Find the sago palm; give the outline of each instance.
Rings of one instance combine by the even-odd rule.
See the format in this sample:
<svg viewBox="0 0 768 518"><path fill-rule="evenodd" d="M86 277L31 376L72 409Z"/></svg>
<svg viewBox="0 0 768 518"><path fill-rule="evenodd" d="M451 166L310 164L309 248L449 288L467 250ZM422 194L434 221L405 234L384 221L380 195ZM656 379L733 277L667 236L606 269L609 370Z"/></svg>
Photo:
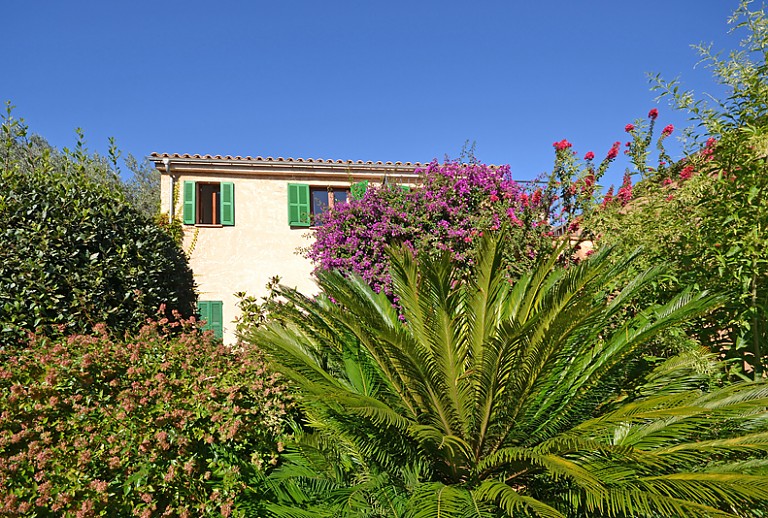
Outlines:
<svg viewBox="0 0 768 518"><path fill-rule="evenodd" d="M361 279L327 271L318 274L322 295L314 300L284 289L293 310L282 323L269 325L254 337L298 390L311 431L291 454L297 458L271 475L272 493L282 495L271 508L274 515L297 516L632 516L747 516L768 497L766 450L768 446L768 385L753 383L711 389L695 365L707 362L695 351L668 361L628 389L626 377L647 343L669 328L714 306L715 297L684 292L669 302L622 317L628 301L661 272L655 268L628 280L624 274L629 258L612 262L604 251L569 269L558 267L556 255L541 260L537 269L513 284L505 277L499 244L500 238L485 238L470 276L455 272L448 257L438 260L415 258L406 250L393 250L391 260L394 298L372 291ZM316 500L326 490L327 501Z"/></svg>

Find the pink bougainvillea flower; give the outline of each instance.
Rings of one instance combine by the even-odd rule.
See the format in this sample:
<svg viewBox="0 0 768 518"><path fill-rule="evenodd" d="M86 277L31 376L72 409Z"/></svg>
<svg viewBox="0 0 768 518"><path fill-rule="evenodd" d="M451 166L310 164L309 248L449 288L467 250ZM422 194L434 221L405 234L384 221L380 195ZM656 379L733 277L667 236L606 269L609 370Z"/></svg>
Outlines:
<svg viewBox="0 0 768 518"><path fill-rule="evenodd" d="M585 160L593 160L595 156L593 152L591 151L590 151L586 153L584 157Z"/></svg>
<svg viewBox="0 0 768 518"><path fill-rule="evenodd" d="M572 147L572 144L566 139L561 140L561 141L553 143L553 148L554 146L556 150L560 151L568 149Z"/></svg>
<svg viewBox="0 0 768 518"><path fill-rule="evenodd" d="M668 124L662 131L662 136L667 136L671 135L674 129L674 127L672 124Z"/></svg>
<svg viewBox="0 0 768 518"><path fill-rule="evenodd" d="M635 129L634 125L630 123L625 126L625 132L629 133L633 131Z"/></svg>
<svg viewBox="0 0 768 518"><path fill-rule="evenodd" d="M655 120L658 116L658 110L655 108L654 108L649 111L648 116L651 120Z"/></svg>

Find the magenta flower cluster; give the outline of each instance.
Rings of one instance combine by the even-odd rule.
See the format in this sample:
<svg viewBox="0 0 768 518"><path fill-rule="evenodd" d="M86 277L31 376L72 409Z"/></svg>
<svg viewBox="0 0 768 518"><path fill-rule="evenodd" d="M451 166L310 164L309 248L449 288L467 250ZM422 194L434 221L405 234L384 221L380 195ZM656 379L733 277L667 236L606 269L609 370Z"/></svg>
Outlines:
<svg viewBox="0 0 768 518"><path fill-rule="evenodd" d="M499 230L503 225L511 228L521 239L510 248L510 255L529 262L543 246L551 246L551 238L547 238L550 200L539 187L527 188L512 180L508 166L495 167L481 164L439 163L435 161L422 171L418 186L407 192L394 183L369 188L363 199L350 201L329 212L317 232L315 241L306 253L319 269L335 269L358 274L375 289L389 293L390 280L385 250L388 245L399 243L416 253L438 254L449 253L459 267L471 265L476 240L485 233Z"/></svg>

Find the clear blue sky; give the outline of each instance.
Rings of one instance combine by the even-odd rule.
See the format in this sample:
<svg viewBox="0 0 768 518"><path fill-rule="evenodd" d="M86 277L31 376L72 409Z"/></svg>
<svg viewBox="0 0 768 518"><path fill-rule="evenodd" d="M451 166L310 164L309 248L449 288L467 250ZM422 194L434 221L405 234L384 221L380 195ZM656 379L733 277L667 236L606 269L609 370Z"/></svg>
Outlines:
<svg viewBox="0 0 768 518"><path fill-rule="evenodd" d="M121 150L141 157L157 152L395 161L422 161L458 155L465 140L476 141L476 154L483 162L511 165L514 177L526 180L552 168L553 142L567 137L580 154L592 149L600 159L615 140L625 140L624 125L658 106L660 124L686 125L686 116L654 101L645 72L657 72L701 93L717 91L690 45L705 42L726 50L734 48L738 39L728 33L727 19L737 5L737 0L601 0L351 1L318 0L276 1L69 1L6 1L2 9L3 74L0 80L0 99L11 101L33 130L57 147L74 145L76 127L82 127L90 149L105 153L108 136L114 136ZM611 181L621 177L622 163L612 172Z"/></svg>

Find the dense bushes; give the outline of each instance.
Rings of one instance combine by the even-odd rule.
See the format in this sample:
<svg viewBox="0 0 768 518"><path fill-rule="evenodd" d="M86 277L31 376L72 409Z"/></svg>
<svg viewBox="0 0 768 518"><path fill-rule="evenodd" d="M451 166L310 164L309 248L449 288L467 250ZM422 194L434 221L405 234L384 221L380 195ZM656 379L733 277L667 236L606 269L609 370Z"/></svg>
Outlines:
<svg viewBox="0 0 768 518"><path fill-rule="evenodd" d="M103 331L95 336L73 336L65 340L35 340L15 353L0 353L0 484L0 514L7 516L60 516L65 515L90 516L227 516L235 506L248 470L274 463L290 402L276 376L267 371L258 353L248 348L235 351L222 346L208 333L202 334L189 322L167 324L163 319L123 342L113 341ZM167 338L162 329L173 325L182 330L175 338Z"/></svg>
<svg viewBox="0 0 768 518"><path fill-rule="evenodd" d="M139 213L126 202L122 192L106 179L101 179L92 172L97 165L82 150L65 156L64 162L51 160L49 152L36 153L24 138L26 129L8 113L3 122L4 153L0 164L0 321L0 347L20 343L29 331L51 336L89 331L96 323L107 323L110 330L119 333L136 329L164 303L188 316L193 312L195 299L193 279L184 254L169 235Z"/></svg>

